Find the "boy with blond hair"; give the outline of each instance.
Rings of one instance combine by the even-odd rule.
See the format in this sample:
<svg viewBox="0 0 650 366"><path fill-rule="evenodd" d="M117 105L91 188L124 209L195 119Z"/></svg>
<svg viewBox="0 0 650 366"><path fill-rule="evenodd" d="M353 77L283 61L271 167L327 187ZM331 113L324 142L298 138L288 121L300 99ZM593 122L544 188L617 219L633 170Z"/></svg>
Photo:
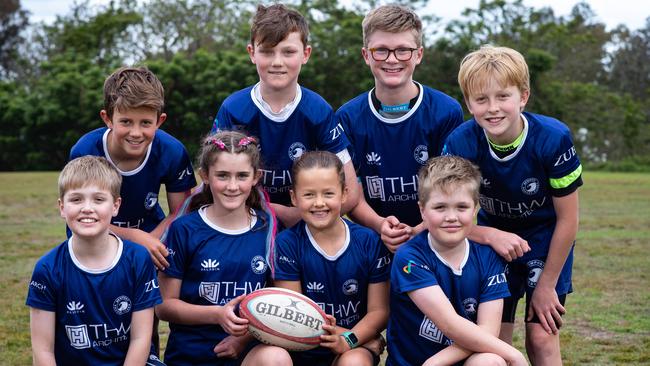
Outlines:
<svg viewBox="0 0 650 366"><path fill-rule="evenodd" d="M485 241L498 252L506 253L510 248L502 249L512 236L522 238L527 248L515 248L517 252L508 266L507 276L511 295L505 302L502 320L501 339L511 343L517 302L525 294L526 347L530 361L536 365L561 365L559 328L562 324L566 295L572 291L572 268L574 243L578 227L578 189L582 184L582 168L568 127L557 119L523 111L530 95L530 88L528 67L523 56L511 48L486 45L466 56L461 63L458 78L467 107L474 118L466 122L449 136L445 146L445 154L458 155L476 163L483 174L481 189L481 207L477 224L492 227L497 233L494 240Z"/></svg>
<svg viewBox="0 0 650 366"><path fill-rule="evenodd" d="M418 171L430 157L438 156L442 149L442 144L449 133L464 120L460 104L445 94L414 81L412 77L416 66L422 61L423 53L421 20L411 9L397 5L385 5L370 11L363 20L363 42L362 55L375 79L375 87L346 103L336 113L337 120L344 128L352 146L353 161L362 184L363 194L359 196L359 203L352 212L354 219L380 233L385 244L393 251L402 243L423 229L417 205L418 183L416 177Z"/></svg>
<svg viewBox="0 0 650 366"><path fill-rule="evenodd" d="M390 317L387 334L388 342L387 366L432 365L527 365L525 358L520 352L498 338L503 298L509 296L508 287L505 281L505 268L503 260L489 247L469 241L466 237L473 228L478 205L481 176L476 166L464 159L453 156L432 157L419 173L420 190L418 203L425 230L399 248L394 258L391 273Z"/></svg>
<svg viewBox="0 0 650 366"><path fill-rule="evenodd" d="M155 269L146 250L141 246L110 233L111 218L117 214L121 205L120 188L122 178L116 169L102 157L86 156L71 160L59 175L59 204L60 212L72 233L71 237L45 255L37 262L31 279L26 303L30 308L30 325L34 365L76 364L99 365L161 365L157 358L147 359L150 351L154 306L162 302L157 282Z"/></svg>
<svg viewBox="0 0 650 366"><path fill-rule="evenodd" d="M309 31L307 22L301 14L281 4L275 4L268 6L259 5L252 22L250 44L246 47L251 60L256 66L260 81L256 84L234 93L227 98L220 107L212 130L240 129L259 138L263 163L261 184L268 194L278 218L285 227L292 226L301 219L298 210L291 206L289 192L292 184L291 167L293 162L308 150L326 150L336 154L343 161L347 184L350 188L349 197L342 211L346 212L356 205L358 193L355 174L348 150L349 143L340 125L335 122L332 109L324 99L314 92L297 84L301 68L309 59L312 49L308 42Z"/></svg>
<svg viewBox="0 0 650 366"><path fill-rule="evenodd" d="M104 108L99 113L106 127L96 129L82 136L72 148L70 154L70 160L80 156L89 155L105 157L122 174L123 182L121 191L122 203L119 214L112 219L111 230L119 236L145 246L148 250L156 267L162 269L170 266L165 258L168 254L160 238L173 217L173 213L179 208L196 183L190 158L182 143L159 128L165 121L167 116L164 112L164 89L157 77L145 67L121 67L106 79L104 85ZM166 189L168 206L170 215L166 217L159 203L158 197L160 188L164 183Z"/></svg>

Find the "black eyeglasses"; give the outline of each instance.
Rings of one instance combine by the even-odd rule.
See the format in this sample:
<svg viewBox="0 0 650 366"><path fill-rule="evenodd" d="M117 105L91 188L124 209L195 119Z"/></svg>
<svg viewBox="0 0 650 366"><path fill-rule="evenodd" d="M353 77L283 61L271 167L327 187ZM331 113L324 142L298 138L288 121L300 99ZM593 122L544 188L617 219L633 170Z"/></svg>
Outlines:
<svg viewBox="0 0 650 366"><path fill-rule="evenodd" d="M369 48L372 58L376 61L384 61L388 59L391 53L393 53L396 59L400 61L408 61L412 58L413 52L418 50L418 48L398 48L394 49L382 48Z"/></svg>

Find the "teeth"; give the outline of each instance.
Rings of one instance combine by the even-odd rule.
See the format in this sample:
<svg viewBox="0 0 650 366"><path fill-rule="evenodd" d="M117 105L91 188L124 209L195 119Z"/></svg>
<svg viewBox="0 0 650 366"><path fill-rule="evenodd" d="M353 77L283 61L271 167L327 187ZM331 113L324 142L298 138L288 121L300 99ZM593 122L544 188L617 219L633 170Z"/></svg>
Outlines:
<svg viewBox="0 0 650 366"><path fill-rule="evenodd" d="M93 223L97 220L89 218L88 218L84 218L80 220L83 223Z"/></svg>

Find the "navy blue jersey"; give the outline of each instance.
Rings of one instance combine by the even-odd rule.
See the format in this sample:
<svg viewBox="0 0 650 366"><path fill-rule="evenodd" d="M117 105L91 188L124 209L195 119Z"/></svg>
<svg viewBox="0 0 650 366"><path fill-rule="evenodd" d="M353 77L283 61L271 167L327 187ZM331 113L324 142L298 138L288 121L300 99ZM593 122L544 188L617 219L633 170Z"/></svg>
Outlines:
<svg viewBox="0 0 650 366"><path fill-rule="evenodd" d="M148 150L145 159L139 167L131 171L122 171L118 169L123 179L120 193L122 200L118 215L112 219L112 224L121 227L137 228L150 233L166 217L158 201L160 186L164 184L167 192L184 192L197 185L189 156L184 146L176 139L162 130L157 130ZM72 148L70 154L70 160L81 156L90 155L104 157L114 165L108 153L107 140L109 129L104 127L92 131L82 136Z"/></svg>
<svg viewBox="0 0 650 366"><path fill-rule="evenodd" d="M57 364L114 365L123 365L129 346L132 313L150 308L162 302L156 277L156 273L148 252L144 247L118 238L118 252L114 261L109 268L99 271L87 269L76 258L72 249L73 236L43 256L36 264L30 283L26 303L30 307L56 313L54 349Z"/></svg>
<svg viewBox="0 0 650 366"><path fill-rule="evenodd" d="M346 227L346 242L336 255L331 256L324 252L317 244L303 221L277 235L276 241L277 265L274 278L278 280L301 281L301 292L316 302L325 313L335 316L338 325L350 329L367 313L368 293L368 284L383 282L389 279L391 255L381 241L378 235L369 229L346 220L342 219ZM331 352L325 349L315 349L314 353Z"/></svg>
<svg viewBox="0 0 650 366"><path fill-rule="evenodd" d="M515 233L527 241L531 248L519 261L547 256L552 235L555 228L556 216L552 200L552 196L560 196L573 192L581 183L581 166L568 127L556 119L530 113L523 113L524 129L522 141L514 152L505 158L499 158L491 149L484 131L474 119L467 121L450 135L445 146L445 154L458 155L477 164L482 174L482 181L480 189L480 210L478 216L478 225L484 225Z"/></svg>
<svg viewBox="0 0 650 366"><path fill-rule="evenodd" d="M264 287L270 274L265 258L266 244L266 234L265 225L268 225L268 217L262 211L256 211L255 222L252 229L232 231L217 227L207 218L204 207L175 220L171 225L166 242L170 254L168 258L170 267L164 271L168 276L182 280L179 299L191 304L202 305L224 305L234 298ZM165 362L171 365L215 365L230 362L216 357L213 348L228 335L220 325L187 325L170 322L170 333L165 355Z"/></svg>
<svg viewBox="0 0 650 366"><path fill-rule="evenodd" d="M284 119L278 119L268 113L253 96L253 85L230 95L223 103L218 112L213 129L225 130L234 129L243 130L248 134L259 138L262 160L262 185L269 194L271 202L290 206L289 190L292 183L290 171L294 160L301 156L305 151L318 150L326 150L336 154L346 149L349 143L340 126L335 123L332 109L324 99L312 91L303 87L299 88L299 100L293 112Z"/></svg>
<svg viewBox="0 0 650 366"><path fill-rule="evenodd" d="M416 305L408 296L408 292L432 286L439 286L452 304L457 314L475 323L477 319L477 312L481 303L508 297L509 293L505 275L505 263L490 247L467 241L465 256L459 270L453 269L435 250L430 243L427 229L398 249L393 262L391 272L390 312L387 335L388 353L387 365L420 365L428 358L452 344L452 340L445 336L436 326Z"/></svg>
<svg viewBox="0 0 650 366"><path fill-rule="evenodd" d="M363 93L345 104L336 113L337 121L343 126L352 146L351 153L357 174L363 186L365 199L378 215L384 217L395 215L400 221L412 226L417 225L422 221L417 204L417 173L429 158L440 155L445 140L451 131L463 122L462 108L456 100L437 90L416 83L420 89L419 97L410 111L403 116L395 119L383 117L373 106L370 92Z"/></svg>

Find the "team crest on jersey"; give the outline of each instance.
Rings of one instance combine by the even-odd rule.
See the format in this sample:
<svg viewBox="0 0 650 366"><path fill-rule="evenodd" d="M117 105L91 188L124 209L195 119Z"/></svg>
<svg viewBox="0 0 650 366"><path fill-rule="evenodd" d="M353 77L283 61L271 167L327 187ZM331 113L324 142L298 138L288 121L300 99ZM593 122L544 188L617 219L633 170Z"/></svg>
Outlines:
<svg viewBox="0 0 650 366"><path fill-rule="evenodd" d="M219 293L220 287L220 282L201 282L199 285L199 296L205 299L214 304L218 304Z"/></svg>
<svg viewBox="0 0 650 366"><path fill-rule="evenodd" d="M150 210L157 204L158 200L158 194L153 192L148 192L146 196L144 204L146 209Z"/></svg>
<svg viewBox="0 0 650 366"><path fill-rule="evenodd" d="M65 328L67 336L70 341L71 346L76 349L85 349L91 347L90 338L89 338L87 325L83 324L84 325L72 326L66 325Z"/></svg>
<svg viewBox="0 0 650 366"><path fill-rule="evenodd" d="M121 315L126 313L130 311L131 309L131 301L128 296L123 295L116 298L113 303L113 310L114 310L116 314Z"/></svg>
<svg viewBox="0 0 650 366"><path fill-rule="evenodd" d="M261 274L267 271L267 264L265 260L262 256L258 255L255 255L251 261L251 267L254 273L257 274Z"/></svg>
<svg viewBox="0 0 650 366"><path fill-rule="evenodd" d="M467 315L473 317L475 316L477 312L477 308L478 304L476 299L472 298L468 298L464 300L463 300L462 304Z"/></svg>
<svg viewBox="0 0 650 366"><path fill-rule="evenodd" d="M536 194L539 190L539 185L540 187L539 180L536 178L532 177L523 181L521 185L521 189L524 194L528 195L532 195Z"/></svg>
<svg viewBox="0 0 650 366"><path fill-rule="evenodd" d="M544 262L540 260L535 259L528 262L527 265L529 271L527 283L530 288L535 288L538 281L540 277L544 267Z"/></svg>
<svg viewBox="0 0 650 366"><path fill-rule="evenodd" d="M366 153L366 157L368 165L377 165L377 166L381 165L381 156L375 152L371 152L367 154Z"/></svg>
<svg viewBox="0 0 650 366"><path fill-rule="evenodd" d="M291 144L288 151L288 154L292 161L296 160L297 159L303 154L307 151L305 145L300 142L296 142L292 144Z"/></svg>
<svg viewBox="0 0 650 366"><path fill-rule="evenodd" d="M414 157L417 162L423 165L424 165L429 158L429 155L427 146L423 145L418 145L414 151Z"/></svg>
<svg viewBox="0 0 650 366"><path fill-rule="evenodd" d="M355 279L350 279L346 281L345 281L342 287L343 292L347 295L352 295L357 293L358 291L358 286L359 288L358 281Z"/></svg>

